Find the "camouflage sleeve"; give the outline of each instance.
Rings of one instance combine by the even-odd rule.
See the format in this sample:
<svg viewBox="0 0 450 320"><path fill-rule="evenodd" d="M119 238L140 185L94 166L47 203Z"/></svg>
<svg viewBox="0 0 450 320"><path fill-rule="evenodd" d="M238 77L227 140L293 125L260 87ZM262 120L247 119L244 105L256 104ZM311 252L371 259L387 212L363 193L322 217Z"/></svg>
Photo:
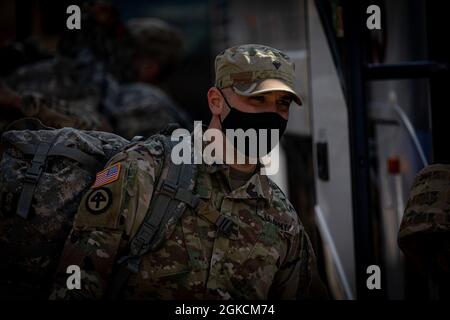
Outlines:
<svg viewBox="0 0 450 320"><path fill-rule="evenodd" d="M96 106L90 101L83 99L77 101L49 98L35 92L28 92L22 96L19 111L24 115L28 117L35 117L42 121L45 125L56 128L69 127L85 130L90 130L111 131L111 127L108 123L105 117L103 117L95 110Z"/></svg>
<svg viewBox="0 0 450 320"><path fill-rule="evenodd" d="M329 299L328 291L327 290L319 275L316 256L314 252L313 247L308 235L304 229L301 234L301 238L300 261L300 278L299 285L297 293L297 299Z"/></svg>
<svg viewBox="0 0 450 320"><path fill-rule="evenodd" d="M130 149L115 156L107 165L106 169L98 173L96 180L93 185L82 198L71 232L66 242L56 277L56 282L50 299L99 299L105 297L105 291L109 282L113 266L120 254L124 253L128 240L132 238L143 220L149 206L153 193L155 177L159 176L163 160L157 156L162 148L156 153L152 154L155 145L149 147L142 144L138 144ZM66 272L71 265L79 266L81 273L80 289L69 289L70 275Z"/></svg>
<svg viewBox="0 0 450 320"><path fill-rule="evenodd" d="M318 299L329 298L326 290L318 274L315 255L312 245L304 228L300 225L298 232L293 237L289 237L289 243L285 259L275 277L271 290L271 297L284 300L301 299Z"/></svg>

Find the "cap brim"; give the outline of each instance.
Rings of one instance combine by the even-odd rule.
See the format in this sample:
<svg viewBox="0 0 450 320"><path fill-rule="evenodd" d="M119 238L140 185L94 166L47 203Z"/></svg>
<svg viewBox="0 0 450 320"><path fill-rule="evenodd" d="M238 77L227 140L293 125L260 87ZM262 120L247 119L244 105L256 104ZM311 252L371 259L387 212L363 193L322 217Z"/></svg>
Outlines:
<svg viewBox="0 0 450 320"><path fill-rule="evenodd" d="M249 86L247 84L246 88L241 88L237 85L233 85L233 90L238 94L244 96L252 96L263 93L275 91L282 91L290 93L294 96L294 101L297 105L301 106L303 104L300 95L296 92L289 86L280 79L266 79L256 83L254 83Z"/></svg>

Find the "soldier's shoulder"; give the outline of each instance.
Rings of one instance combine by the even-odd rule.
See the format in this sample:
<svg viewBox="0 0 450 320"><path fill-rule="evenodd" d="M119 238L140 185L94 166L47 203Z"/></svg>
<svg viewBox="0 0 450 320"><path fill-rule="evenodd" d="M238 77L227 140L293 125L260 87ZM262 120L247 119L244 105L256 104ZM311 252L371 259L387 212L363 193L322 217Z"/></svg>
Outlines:
<svg viewBox="0 0 450 320"><path fill-rule="evenodd" d="M162 106L168 104L168 95L161 89L157 87L148 84L140 83L132 83L123 85L119 88L120 98L121 110L134 109L153 108L158 109Z"/></svg>
<svg viewBox="0 0 450 320"><path fill-rule="evenodd" d="M132 215L137 214L141 217L146 215L143 213L135 213L144 208L147 210L153 189L152 185L157 181L162 171L164 163L164 149L157 139L151 137L143 141L133 143L129 145L110 159L103 170L99 171L93 184L82 200L79 207L74 226L79 227L99 227L118 228L122 214L130 221L130 226L134 227ZM103 202L105 208L97 215L97 202L96 198ZM145 205L134 207L132 198L137 199L141 199ZM131 229L127 229L129 233Z"/></svg>
<svg viewBox="0 0 450 320"><path fill-rule="evenodd" d="M279 186L268 177L268 184L270 189L271 197L271 205L268 211L268 217L274 223L283 231L293 234L297 234L302 227L301 222L295 209Z"/></svg>
<svg viewBox="0 0 450 320"><path fill-rule="evenodd" d="M269 178L268 177L269 186L272 197L271 201L274 206L280 213L284 213L287 216L293 219L297 219L298 216L295 209L292 205L288 199L288 198L278 185Z"/></svg>
<svg viewBox="0 0 450 320"><path fill-rule="evenodd" d="M54 58L50 58L42 61L40 61L30 64L25 65L19 68L15 73L15 75L24 75L30 73L37 72L37 73L54 71L53 70L58 63L60 61Z"/></svg>
<svg viewBox="0 0 450 320"><path fill-rule="evenodd" d="M141 140L133 142L118 153L111 159L110 163L113 163L121 161L134 161L143 160L149 162L158 164L163 162L166 155L166 151L165 145L163 139L168 139L162 135L158 134Z"/></svg>

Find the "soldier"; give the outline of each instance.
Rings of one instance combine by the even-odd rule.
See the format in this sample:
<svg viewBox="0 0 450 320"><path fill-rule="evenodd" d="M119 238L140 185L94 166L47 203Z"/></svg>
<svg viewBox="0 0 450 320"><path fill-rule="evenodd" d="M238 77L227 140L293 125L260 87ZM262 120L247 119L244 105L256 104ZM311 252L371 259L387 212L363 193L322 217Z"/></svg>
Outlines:
<svg viewBox="0 0 450 320"><path fill-rule="evenodd" d="M173 73L182 56L183 42L179 31L167 23L157 18L134 18L128 22L127 29L134 43L135 52L131 60L131 82L121 85L116 91L109 94L105 104L114 124L115 131L126 138L130 139L137 135L148 137L163 129L169 122L176 122L186 128L191 129L191 120L188 114L167 94L163 88L165 80Z"/></svg>
<svg viewBox="0 0 450 320"><path fill-rule="evenodd" d="M187 182L184 189L176 185L175 169L170 153L165 152L166 145L154 136L127 149L110 160L106 169L97 175L97 180L82 200L71 233L66 242L52 299L90 298L163 299L298 299L327 296L317 275L315 257L309 238L294 209L284 194L267 176L260 173L261 163L196 164L196 180ZM293 90L294 64L286 55L274 48L250 44L227 49L216 57L216 84L208 92L208 102L212 116L209 128L220 130L246 128L278 130L281 135L286 127L291 103L301 104L300 96ZM69 290L66 285L68 265L77 265L82 269L81 290ZM179 203L161 201L165 195L171 202L179 199L188 204L181 217L177 215ZM186 182L183 173L190 172L182 170L178 180ZM149 241L155 233L157 241Z"/></svg>
<svg viewBox="0 0 450 320"><path fill-rule="evenodd" d="M4 128L10 121L24 116L37 118L46 125L56 128L69 127L88 130L113 131L102 109L102 105L107 85L113 86L115 81L108 66L114 65L115 70L126 64L122 56L130 51L129 38L124 32L121 24L113 9L110 5L97 1L86 7L83 16L84 27L78 32L63 31L58 41L58 50L55 57L23 66L4 79L6 84L15 92L0 87L0 112L8 114L0 122L0 126ZM12 93L16 98L10 99ZM12 116L7 113L14 112Z"/></svg>
<svg viewBox="0 0 450 320"><path fill-rule="evenodd" d="M0 89L0 106L7 113L11 110L15 111L13 119L4 117L0 124L0 130L13 120L22 116L39 118L45 125L56 128L67 127L89 130L113 131L131 140L136 135L149 136L158 132L171 122L176 122L186 128L190 128L190 117L162 89L163 82L173 71L181 56L182 42L179 32L162 20L151 18L140 18L131 20L125 30L120 31L120 25L116 18L109 18L112 22L105 23L90 12L87 15L87 27L80 33L64 35L60 42L60 53L55 58L23 67L5 80L16 92L10 92ZM10 93L14 93L14 97L10 99ZM12 104L1 103L7 100Z"/></svg>
<svg viewBox="0 0 450 320"><path fill-rule="evenodd" d="M400 248L408 259L414 264L417 269L431 278L439 287L440 298L450 299L450 200L450 166L446 164L434 164L426 167L419 172L416 177L412 186L399 230L398 237L398 243Z"/></svg>
<svg viewBox="0 0 450 320"><path fill-rule="evenodd" d="M98 89L85 83L92 83L92 79L85 77L89 74L86 64L82 66L80 62L64 56L58 56L54 58L21 67L16 72L5 79L5 83L0 84L0 112L2 116L0 122L0 131L4 131L8 124L17 119L24 117L33 117L39 119L47 126L56 128L69 127L88 130L104 130L109 131L110 127L104 117L97 112L100 95Z"/></svg>
<svg viewBox="0 0 450 320"><path fill-rule="evenodd" d="M71 127L79 129L111 131L112 129L105 118L100 115L96 110L98 101L95 97L85 97L75 100L61 99L50 95L46 95L36 91L30 91L20 94L7 86L0 84L0 115L2 115L0 122L0 132L4 131L10 123L17 119L24 117L28 117L40 119L47 126L55 128Z"/></svg>

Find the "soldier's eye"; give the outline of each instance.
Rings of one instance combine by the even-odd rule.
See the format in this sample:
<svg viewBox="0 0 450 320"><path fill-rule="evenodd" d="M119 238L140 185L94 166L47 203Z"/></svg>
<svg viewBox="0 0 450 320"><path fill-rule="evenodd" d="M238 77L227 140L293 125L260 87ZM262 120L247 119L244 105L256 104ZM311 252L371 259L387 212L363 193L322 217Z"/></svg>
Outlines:
<svg viewBox="0 0 450 320"><path fill-rule="evenodd" d="M263 102L265 101L265 97L263 96L255 96L251 97L252 100L258 102Z"/></svg>
<svg viewBox="0 0 450 320"><path fill-rule="evenodd" d="M291 105L292 101L293 100L281 100L277 102L279 103L278 104L283 107L289 107Z"/></svg>

